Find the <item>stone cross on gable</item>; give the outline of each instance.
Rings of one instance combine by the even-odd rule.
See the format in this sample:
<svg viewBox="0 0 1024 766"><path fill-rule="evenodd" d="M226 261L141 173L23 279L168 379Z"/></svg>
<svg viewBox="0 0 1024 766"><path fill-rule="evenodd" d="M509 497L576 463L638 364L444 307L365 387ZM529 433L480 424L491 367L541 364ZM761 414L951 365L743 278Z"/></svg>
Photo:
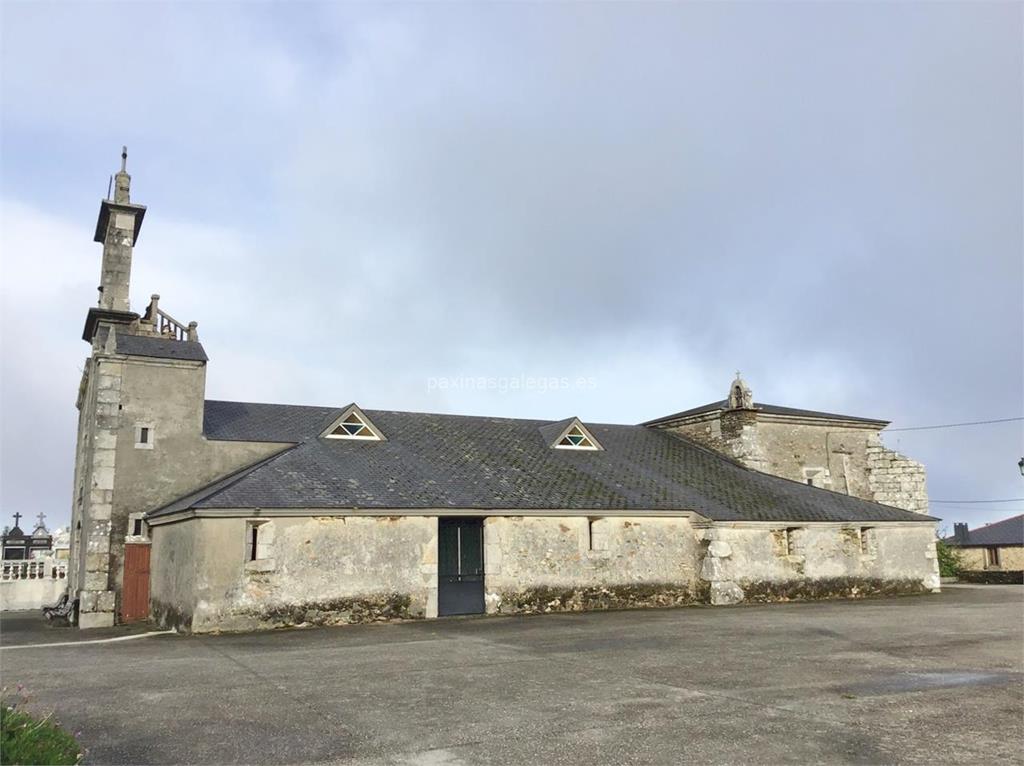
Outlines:
<svg viewBox="0 0 1024 766"><path fill-rule="evenodd" d="M15 527L19 526L20 518L22 518L21 514L16 512L14 515L15 523Z"/></svg>
<svg viewBox="0 0 1024 766"><path fill-rule="evenodd" d="M44 524L45 514L41 512L42 513L39 513L37 517L38 521L38 526L42 527Z"/></svg>

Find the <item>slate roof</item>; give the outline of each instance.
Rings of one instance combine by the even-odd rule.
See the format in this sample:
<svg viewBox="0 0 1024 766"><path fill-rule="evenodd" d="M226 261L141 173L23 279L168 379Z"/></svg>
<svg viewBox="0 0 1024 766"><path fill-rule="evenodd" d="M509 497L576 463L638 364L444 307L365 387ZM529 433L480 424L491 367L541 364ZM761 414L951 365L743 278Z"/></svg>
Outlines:
<svg viewBox="0 0 1024 766"><path fill-rule="evenodd" d="M562 435L563 431L567 430L572 423L578 419L574 416L555 422L548 422L540 426L539 430L546 444L550 446Z"/></svg>
<svg viewBox="0 0 1024 766"><path fill-rule="evenodd" d="M212 400L206 400L204 411L204 433L209 439L240 441L259 441L295 443L318 436L347 408L248 403Z"/></svg>
<svg viewBox="0 0 1024 766"><path fill-rule="evenodd" d="M643 511L693 511L715 520L786 521L935 521L928 517L756 472L670 432L631 425L585 424L605 448L600 451L552 449L544 432L551 432L552 421L364 410L365 415L383 432L388 441L322 439L317 436L345 409L207 401L205 416L207 438L297 442L294 446L150 514L154 517L187 509L285 508L444 509Z"/></svg>
<svg viewBox="0 0 1024 766"><path fill-rule="evenodd" d="M171 359L178 359L194 361L209 361L204 349L198 341L181 341L161 337L129 335L118 333L116 337L116 347L117 353L129 355Z"/></svg>
<svg viewBox="0 0 1024 766"><path fill-rule="evenodd" d="M1024 514L1016 516L969 531L966 544L957 542L954 537L948 537L944 540L951 545L964 546L1005 546L1024 545Z"/></svg>
<svg viewBox="0 0 1024 766"><path fill-rule="evenodd" d="M199 341L184 341L156 336L134 335L115 331L116 353L134 356L195 361L209 361L204 349ZM102 327L98 334L100 345L105 344L109 330Z"/></svg>
<svg viewBox="0 0 1024 766"><path fill-rule="evenodd" d="M881 426L889 425L889 421L817 411L786 407L770 404L754 403L755 410L770 414L797 416L802 417L861 422ZM686 417L719 411L725 409L729 400L725 399L648 421L641 425L653 425Z"/></svg>

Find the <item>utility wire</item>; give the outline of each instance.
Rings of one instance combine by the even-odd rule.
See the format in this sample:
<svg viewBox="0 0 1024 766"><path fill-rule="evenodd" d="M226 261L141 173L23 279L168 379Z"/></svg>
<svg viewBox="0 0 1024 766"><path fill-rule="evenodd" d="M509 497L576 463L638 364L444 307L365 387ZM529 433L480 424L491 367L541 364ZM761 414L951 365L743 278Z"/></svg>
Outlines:
<svg viewBox="0 0 1024 766"><path fill-rule="evenodd" d="M978 425L999 423L1020 421L1024 420L1024 417L1013 417L1000 419L980 421L945 424L914 427L894 428L887 428L883 430L888 433L895 432L910 431L927 430Z"/></svg>
<svg viewBox="0 0 1024 766"><path fill-rule="evenodd" d="M1011 498L1009 499L987 500L929 500L930 503L941 504L982 504L999 503L1024 501L1024 498Z"/></svg>

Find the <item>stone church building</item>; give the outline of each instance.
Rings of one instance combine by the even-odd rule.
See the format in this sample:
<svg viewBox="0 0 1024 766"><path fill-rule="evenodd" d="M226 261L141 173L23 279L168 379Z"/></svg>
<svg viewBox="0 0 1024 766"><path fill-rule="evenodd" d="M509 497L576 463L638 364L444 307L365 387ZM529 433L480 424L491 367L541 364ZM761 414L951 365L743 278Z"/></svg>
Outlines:
<svg viewBox="0 0 1024 766"><path fill-rule="evenodd" d="M934 519L928 516L923 467L885 448L878 437L887 422L758 403L738 375L724 400L636 425L427 414L363 408L354 403L323 407L206 400L207 356L194 321L185 325L164 311L156 294L140 314L129 303L130 271L146 208L131 201L124 153L111 198L102 200L94 239L103 246L99 304L88 310L82 338L91 345L78 393L79 422L75 468L69 585L81 628L145 619L184 630L209 631L482 613L518 613L926 592L939 589Z"/></svg>

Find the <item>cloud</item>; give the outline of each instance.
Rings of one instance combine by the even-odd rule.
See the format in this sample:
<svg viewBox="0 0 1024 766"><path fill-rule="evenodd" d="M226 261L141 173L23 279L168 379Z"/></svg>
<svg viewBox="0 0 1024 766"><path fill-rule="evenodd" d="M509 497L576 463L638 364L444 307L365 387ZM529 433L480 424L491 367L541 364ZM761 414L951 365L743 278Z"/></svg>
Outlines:
<svg viewBox="0 0 1024 766"><path fill-rule="evenodd" d="M133 272L133 300L140 308L152 291L179 320L196 320L210 357L208 393L214 397L557 418L573 414L605 422L635 422L723 397L734 370L741 367L760 401L886 418L910 425L1012 416L1022 411L1022 149L1020 9L1010 6L711 5L405 6L304 5L300 14L272 5L160 5L52 7L23 4L6 8L3 36L4 312L4 472L3 507L40 502L50 509L67 505L59 487L37 496L35 478L70 475L69 457L44 451L27 460L8 443L38 443L37 427L73 431L79 323L93 300L100 253L91 240L92 216L121 142L129 143L134 199L150 205ZM895 434L902 450L928 463L933 496L1010 497L1019 495L1020 428ZM430 379L592 378L596 385L553 390L429 388ZM118 29L117 46L95 46Z"/></svg>

